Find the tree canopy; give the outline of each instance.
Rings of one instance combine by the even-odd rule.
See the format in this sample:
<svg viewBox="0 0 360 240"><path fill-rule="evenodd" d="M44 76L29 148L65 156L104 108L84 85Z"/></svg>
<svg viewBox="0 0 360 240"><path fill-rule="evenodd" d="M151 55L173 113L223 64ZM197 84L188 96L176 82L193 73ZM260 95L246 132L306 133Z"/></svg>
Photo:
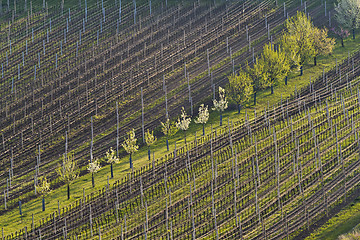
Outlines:
<svg viewBox="0 0 360 240"><path fill-rule="evenodd" d="M79 170L73 156L66 156L68 157L63 156L63 160L61 166L60 164L56 170L61 180L65 182L67 184L69 184L77 178L79 174Z"/></svg>
<svg viewBox="0 0 360 240"><path fill-rule="evenodd" d="M335 8L336 14L335 13L335 18L339 24L346 28L353 29L353 38L355 38L354 28L355 29L356 29L360 27L360 1L358 0L341 0Z"/></svg>
<svg viewBox="0 0 360 240"><path fill-rule="evenodd" d="M303 65L304 62L309 59L315 55L315 50L314 45L312 40L313 38L313 31L314 27L311 21L311 17L308 18L304 12L297 12L296 15L290 18L285 21L285 30L283 34L281 44L286 53L290 48L294 52L290 52L290 54L295 54L298 56L293 59L299 59L299 65Z"/></svg>
<svg viewBox="0 0 360 240"><path fill-rule="evenodd" d="M243 105L246 101L248 101L253 93L253 86L251 76L247 73L243 71L241 71L236 75L232 75L228 77L229 81L229 83L226 88L228 97L239 105Z"/></svg>
<svg viewBox="0 0 360 240"><path fill-rule="evenodd" d="M261 56L259 60L258 59L259 64L264 66L267 73L267 79L265 83L265 86L273 86L278 80L283 78L287 75L290 70L290 66L285 54L281 51L275 51L272 45L270 44L266 44L263 49L262 55Z"/></svg>

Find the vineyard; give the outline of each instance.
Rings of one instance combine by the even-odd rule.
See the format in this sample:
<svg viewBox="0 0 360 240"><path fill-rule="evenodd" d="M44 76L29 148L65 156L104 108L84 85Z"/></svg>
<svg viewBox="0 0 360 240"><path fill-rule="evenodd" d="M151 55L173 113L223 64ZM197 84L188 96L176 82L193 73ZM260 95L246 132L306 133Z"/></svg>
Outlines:
<svg viewBox="0 0 360 240"><path fill-rule="evenodd" d="M242 69L246 62L253 62L265 43L276 41L281 33L285 19L305 7L295 2L253 1L180 4L171 7L166 4L154 8L150 5L98 1L96 5L73 10L56 12L45 10L1 29L0 36L2 40L0 56L2 66L0 94L2 142L0 184L4 194L0 201L0 215L10 211L26 203L37 197L34 188L40 177L46 176L55 190L65 184L57 178L55 170L64 154L72 154L82 168L80 175L86 174L84 168L90 160L103 155L112 146L120 157L126 154L119 144L128 130L134 128L140 142L144 142L144 129L154 129L168 116L176 116L183 105L193 114L196 106L205 100L215 99L216 89L227 82L226 75ZM225 124L166 155L151 161L146 167L136 168L124 178L96 192L85 194L68 206L60 208L45 218L32 220L31 226L21 226L17 232L2 235L3 239L236 239L280 239L294 237L324 215L354 192L360 179L359 168L360 141L359 137L360 119L359 64L360 52L356 52L304 88L296 90L290 98L283 99L276 105L254 113L254 117L234 122L228 120ZM304 4L316 22L323 17L323 7L313 3Z"/></svg>

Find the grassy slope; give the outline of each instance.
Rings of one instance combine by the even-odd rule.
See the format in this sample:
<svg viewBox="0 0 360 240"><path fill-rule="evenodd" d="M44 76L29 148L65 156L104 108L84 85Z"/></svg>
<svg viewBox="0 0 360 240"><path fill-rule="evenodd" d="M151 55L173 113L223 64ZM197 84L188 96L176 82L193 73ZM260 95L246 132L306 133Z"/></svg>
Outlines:
<svg viewBox="0 0 360 240"><path fill-rule="evenodd" d="M306 238L306 240L333 240L337 239L340 235L351 231L354 227L360 223L360 198L357 198L355 201L333 217L326 223L316 231Z"/></svg>
<svg viewBox="0 0 360 240"><path fill-rule="evenodd" d="M53 211L57 211L57 200L61 201L59 206L64 207L71 203L74 199L78 199L82 197L82 188L85 188L85 193L100 189L107 183L107 179L110 174L110 166L106 166L95 175L95 180L96 186L94 190L91 186L91 176L88 174L76 180L72 185L72 199L68 201L66 195L66 190L65 186L61 187L50 194L46 199L46 212L41 212L41 199L40 197L23 205L23 216L19 217L19 210L15 209L0 216L0 227L4 227L4 233L8 234L17 230L21 227L31 225L32 213L34 214L35 223L37 224L41 218L49 216ZM318 66L305 65L304 75L300 77L297 72L290 74L287 87L281 82L275 88L275 93L271 96L270 89L263 91L258 94L258 102L255 109L259 111L264 109L269 102L270 106L278 102L281 97L285 98L294 92L295 86L299 89L309 83L310 76L314 79L322 74L323 67L327 70L335 65L335 60L337 57L338 62L342 59L346 59L348 55L348 51L353 52L360 49L360 39L353 40L349 38L345 42L345 48L342 48L338 42L333 54L330 56L318 58ZM114 180L110 180L110 184L119 179L124 177L129 171L128 158L122 158L120 164L115 165L114 174L116 175ZM146 148L142 148L135 154L134 161L135 168L140 168L148 164ZM160 138L156 144L152 148L156 152L155 157L163 156L166 152L165 138ZM227 118L233 121L244 118L245 112L244 109L239 116L236 111L228 111L223 114L225 124ZM210 130L212 123L214 128L218 127L219 121L219 114L216 112L211 112L209 122L206 127L206 131ZM187 135L187 140L193 140L195 131L200 135L202 130L201 126L193 123ZM174 141L176 141L178 147L183 145L183 133L179 133L170 140L170 151L174 149ZM252 116L254 107L251 100L247 105L250 116Z"/></svg>

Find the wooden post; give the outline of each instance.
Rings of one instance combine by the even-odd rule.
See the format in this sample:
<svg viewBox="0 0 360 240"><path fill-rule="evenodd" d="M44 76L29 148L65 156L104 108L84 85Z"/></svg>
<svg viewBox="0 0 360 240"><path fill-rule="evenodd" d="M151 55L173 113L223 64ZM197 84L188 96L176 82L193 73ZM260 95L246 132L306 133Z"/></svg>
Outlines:
<svg viewBox="0 0 360 240"><path fill-rule="evenodd" d="M144 110L143 95L143 90L141 86L141 103L142 107L141 105L142 109L142 133L143 143L145 143L145 139L144 124Z"/></svg>

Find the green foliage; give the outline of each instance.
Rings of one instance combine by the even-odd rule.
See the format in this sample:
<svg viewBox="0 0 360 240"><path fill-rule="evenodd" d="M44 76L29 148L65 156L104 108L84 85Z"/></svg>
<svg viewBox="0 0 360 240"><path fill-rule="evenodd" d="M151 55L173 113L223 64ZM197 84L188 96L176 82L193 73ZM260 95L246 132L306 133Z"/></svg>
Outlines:
<svg viewBox="0 0 360 240"><path fill-rule="evenodd" d="M139 146L137 145L136 144L137 139L135 137L135 133L134 128L127 133L128 137L129 138L125 138L123 143L122 144L123 147L128 154L132 154L138 151Z"/></svg>
<svg viewBox="0 0 360 240"><path fill-rule="evenodd" d="M263 53L258 61L260 65L264 66L268 76L266 83L265 81L265 86L270 86L274 85L276 81L283 78L289 73L290 69L290 65L286 58L286 57L285 53L279 50L280 51L275 51L271 45L272 44L266 44L263 49Z"/></svg>
<svg viewBox="0 0 360 240"><path fill-rule="evenodd" d="M326 55L331 54L335 46L335 39L331 38L328 38L328 31L326 28L322 29L314 28L313 35L314 45L315 53L314 55L315 57L319 55Z"/></svg>
<svg viewBox="0 0 360 240"><path fill-rule="evenodd" d="M286 53L290 48L294 52L289 54L295 53L299 59L299 65L303 65L304 62L309 59L315 55L315 50L312 38L314 26L311 22L311 18L308 18L305 13L301 12L297 12L297 14L290 18L285 21L285 31L284 31L281 43L283 48ZM295 63L293 61L292 65Z"/></svg>
<svg viewBox="0 0 360 240"><path fill-rule="evenodd" d="M265 67L264 62L259 62L257 58L255 63L252 68L247 64L247 71L252 79L253 79L253 87L255 91L266 88L266 82L268 78L268 74L266 70L266 65Z"/></svg>
<svg viewBox="0 0 360 240"><path fill-rule="evenodd" d="M250 98L253 93L253 87L252 80L249 74L243 71L239 71L238 75L232 75L228 77L229 81L229 83L226 87L227 94L230 99L238 104L242 104L250 99Z"/></svg>
<svg viewBox="0 0 360 240"><path fill-rule="evenodd" d="M60 164L56 170L57 173L62 181L63 181L67 184L69 184L76 179L79 175L79 169L73 156L66 156L68 157L63 156L63 159L62 164Z"/></svg>
<svg viewBox="0 0 360 240"><path fill-rule="evenodd" d="M154 144L157 140L157 139L154 135L152 130L150 133L149 128L146 133L145 131L145 141L148 147L149 147Z"/></svg>
<svg viewBox="0 0 360 240"><path fill-rule="evenodd" d="M105 160L106 158L107 163L114 164L119 163L119 159L120 160L116 155L115 149L114 151L112 147L106 152Z"/></svg>
<svg viewBox="0 0 360 240"><path fill-rule="evenodd" d="M335 8L336 13L335 17L337 22L343 26L343 27L348 28L355 29L360 27L360 1L358 0L341 0Z"/></svg>
<svg viewBox="0 0 360 240"><path fill-rule="evenodd" d="M37 192L43 196L48 195L46 194L50 193L50 183L48 182L46 177L42 177L40 180L40 185L39 183L36 187Z"/></svg>
<svg viewBox="0 0 360 240"><path fill-rule="evenodd" d="M174 122L170 122L170 120L168 117L165 123L161 122L162 127L161 130L165 136L169 137L173 136L178 132L178 128L176 127L176 123Z"/></svg>
<svg viewBox="0 0 360 240"><path fill-rule="evenodd" d="M282 49L285 54L291 70L298 70L300 65L301 59L299 54L298 53L297 47L293 47L296 46L291 43L294 43L296 40L296 36L285 34L283 34L280 38L280 45Z"/></svg>

